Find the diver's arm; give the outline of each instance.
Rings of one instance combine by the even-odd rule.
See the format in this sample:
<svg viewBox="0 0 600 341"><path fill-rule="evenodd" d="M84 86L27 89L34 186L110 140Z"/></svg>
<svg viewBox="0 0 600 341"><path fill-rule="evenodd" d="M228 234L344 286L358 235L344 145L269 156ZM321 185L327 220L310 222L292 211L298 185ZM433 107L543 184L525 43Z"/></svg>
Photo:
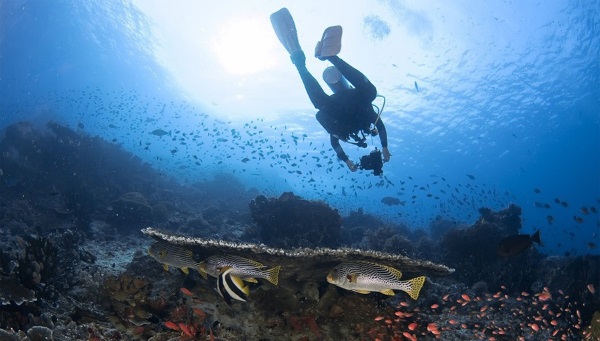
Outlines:
<svg viewBox="0 0 600 341"><path fill-rule="evenodd" d="M375 125L377 129L380 139L382 147L383 148L387 148L388 143L387 142L387 134L385 126L381 119L378 119L376 124Z"/></svg>
<svg viewBox="0 0 600 341"><path fill-rule="evenodd" d="M391 155L388 148L387 135L386 129L381 119L378 119L376 125L375 125L378 131L382 147L383 160L387 163L390 159Z"/></svg>
<svg viewBox="0 0 600 341"><path fill-rule="evenodd" d="M348 157L345 153L341 146L339 142L339 139L333 135L330 135L330 140L332 147L336 153L338 157L339 158L345 162L349 169L353 172L357 170L356 166L354 164Z"/></svg>

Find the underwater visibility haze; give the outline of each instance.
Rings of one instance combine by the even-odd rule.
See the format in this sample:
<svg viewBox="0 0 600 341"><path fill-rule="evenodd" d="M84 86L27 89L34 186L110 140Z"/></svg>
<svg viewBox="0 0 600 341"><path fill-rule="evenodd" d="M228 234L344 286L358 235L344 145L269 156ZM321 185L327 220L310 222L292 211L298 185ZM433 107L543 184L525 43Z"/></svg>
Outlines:
<svg viewBox="0 0 600 341"><path fill-rule="evenodd" d="M1 251L0 339L17 340L53 335L54 339L212 340L217 339L363 340L470 339L574 340L600 337L599 293L600 253L600 6L594 1L360 1L230 1L210 4L204 1L130 1L0 1L0 189ZM385 124L391 158L379 176L368 170L350 171L336 155L286 49L279 42L268 17L285 6L293 17L308 69L330 94L321 74L331 63L313 57L314 48L327 26L343 26L341 58L364 73L382 96L374 101ZM341 143L350 159L356 161L381 145L378 137L367 137L367 149ZM484 329L468 318L474 311L495 326ZM86 295L99 297L94 308L82 308ZM263 322L252 325L239 322L246 313ZM43 302L52 302L63 315L44 307ZM77 255L73 258L60 256L63 249ZM56 297L76 297L70 304ZM298 254L296 246L313 250Z"/></svg>

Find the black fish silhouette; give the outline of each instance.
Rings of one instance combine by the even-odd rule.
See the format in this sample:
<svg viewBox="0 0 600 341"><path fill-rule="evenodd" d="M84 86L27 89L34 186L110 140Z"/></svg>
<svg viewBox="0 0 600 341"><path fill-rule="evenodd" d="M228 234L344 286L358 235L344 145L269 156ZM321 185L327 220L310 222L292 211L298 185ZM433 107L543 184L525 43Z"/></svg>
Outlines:
<svg viewBox="0 0 600 341"><path fill-rule="evenodd" d="M527 250L534 242L541 245L540 234L539 230L532 235L527 234L513 235L505 238L501 240L497 248L497 254L504 257L515 256Z"/></svg>

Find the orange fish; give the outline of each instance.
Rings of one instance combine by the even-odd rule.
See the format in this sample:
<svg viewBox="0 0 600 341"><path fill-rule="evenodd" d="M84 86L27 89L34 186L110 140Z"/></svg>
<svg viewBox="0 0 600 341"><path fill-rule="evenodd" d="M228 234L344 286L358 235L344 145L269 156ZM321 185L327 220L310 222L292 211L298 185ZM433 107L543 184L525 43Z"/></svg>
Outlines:
<svg viewBox="0 0 600 341"><path fill-rule="evenodd" d="M408 328L410 331L414 331L417 327L417 323L413 322L414 323L409 324Z"/></svg>
<svg viewBox="0 0 600 341"><path fill-rule="evenodd" d="M428 331L434 333L432 334L436 334L437 331L439 334L438 330L438 326L434 323L430 323L427 325L427 329Z"/></svg>
<svg viewBox="0 0 600 341"><path fill-rule="evenodd" d="M407 332L403 332L403 336L412 341L416 341L417 339L415 335L414 337L414 335Z"/></svg>
<svg viewBox="0 0 600 341"><path fill-rule="evenodd" d="M184 287L183 287L181 288L180 289L180 290L184 295L189 296L193 296L193 293L188 289Z"/></svg>
<svg viewBox="0 0 600 341"><path fill-rule="evenodd" d="M544 291L539 294L538 299L541 301L545 301L551 299L552 296L551 296L550 292L546 291Z"/></svg>
<svg viewBox="0 0 600 341"><path fill-rule="evenodd" d="M588 283L587 288L591 294L595 294L595 289L593 284L589 284Z"/></svg>
<svg viewBox="0 0 600 341"><path fill-rule="evenodd" d="M187 335L189 336L193 336L190 330L187 325L183 324L184 323L179 323L178 325L182 332Z"/></svg>
<svg viewBox="0 0 600 341"><path fill-rule="evenodd" d="M204 318L206 317L206 313L200 309L198 308L193 308L192 311L197 315L200 317Z"/></svg>
<svg viewBox="0 0 600 341"><path fill-rule="evenodd" d="M172 330L178 331L181 329L178 326L178 325L171 321L168 321L164 322L165 327L166 327Z"/></svg>

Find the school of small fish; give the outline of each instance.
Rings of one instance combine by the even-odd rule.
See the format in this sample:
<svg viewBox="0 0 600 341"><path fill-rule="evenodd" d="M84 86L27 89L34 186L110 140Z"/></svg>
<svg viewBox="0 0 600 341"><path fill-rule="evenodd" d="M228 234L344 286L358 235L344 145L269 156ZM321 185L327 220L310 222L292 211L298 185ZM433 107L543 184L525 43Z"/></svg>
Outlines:
<svg viewBox="0 0 600 341"><path fill-rule="evenodd" d="M101 135L141 157L153 155L151 160L145 160L155 167L183 179L197 181L198 169L223 167L242 177L260 177L264 191L277 191L281 184L275 182L276 177L262 176L265 170L272 170L274 174L293 174L295 191L311 193L312 197L324 199L339 206L350 207L373 189L386 192L381 198L381 215L401 218L414 226L425 225L435 216L428 217L422 214L430 210L436 214L471 221L477 218L477 210L481 207L503 207L518 200L513 193L478 181L476 174L466 173L463 178L450 179L437 174L421 175L415 178L409 174L395 177L385 174L381 177L359 176L348 173L322 136L306 131L300 123L270 124L262 118L253 119L245 123L228 122L209 116L190 103L183 101L164 101L132 91L104 91L97 88L63 94L54 94L47 99L48 104L63 112L74 113L72 125L87 133ZM533 207L545 210L540 221L532 224L544 224L564 240L585 240L580 249L597 249L598 232L582 237L575 231L579 226L600 225L597 207L600 201L574 205L542 188L535 187L532 194L536 196ZM557 218L563 226L565 215L574 225L557 227ZM547 246L561 249L563 242ZM415 81L415 89L419 92L419 86ZM512 133L514 139L523 138ZM573 255L573 249L565 252Z"/></svg>

